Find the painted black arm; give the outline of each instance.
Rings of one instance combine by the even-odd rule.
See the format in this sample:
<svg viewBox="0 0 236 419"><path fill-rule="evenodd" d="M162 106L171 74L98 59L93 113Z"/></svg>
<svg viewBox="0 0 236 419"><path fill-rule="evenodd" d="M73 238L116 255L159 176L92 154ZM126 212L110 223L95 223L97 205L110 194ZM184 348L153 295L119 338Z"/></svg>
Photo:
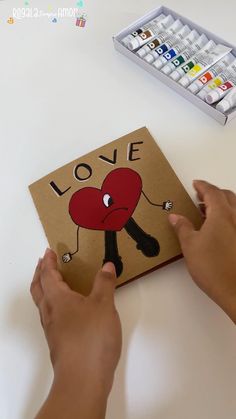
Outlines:
<svg viewBox="0 0 236 419"><path fill-rule="evenodd" d="M64 254L62 257L62 261L65 263L69 263L72 259L73 255L76 255L74 254L78 253L79 249L79 227L78 225L77 232L77 246L76 250L72 253L69 252Z"/></svg>

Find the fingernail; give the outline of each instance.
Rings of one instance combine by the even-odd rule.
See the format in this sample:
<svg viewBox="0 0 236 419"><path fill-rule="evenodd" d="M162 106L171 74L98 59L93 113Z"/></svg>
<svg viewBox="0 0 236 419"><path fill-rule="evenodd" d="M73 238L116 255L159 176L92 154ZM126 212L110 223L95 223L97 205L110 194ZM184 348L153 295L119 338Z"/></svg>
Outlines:
<svg viewBox="0 0 236 419"><path fill-rule="evenodd" d="M108 262L104 264L102 268L102 272L107 272L112 274L116 274L115 267L113 263L112 262Z"/></svg>
<svg viewBox="0 0 236 419"><path fill-rule="evenodd" d="M171 225L175 226L179 219L179 216L175 214L170 214L168 218L169 218L169 221Z"/></svg>
<svg viewBox="0 0 236 419"><path fill-rule="evenodd" d="M46 256L49 252L50 254L51 249L50 248L46 248L44 256Z"/></svg>

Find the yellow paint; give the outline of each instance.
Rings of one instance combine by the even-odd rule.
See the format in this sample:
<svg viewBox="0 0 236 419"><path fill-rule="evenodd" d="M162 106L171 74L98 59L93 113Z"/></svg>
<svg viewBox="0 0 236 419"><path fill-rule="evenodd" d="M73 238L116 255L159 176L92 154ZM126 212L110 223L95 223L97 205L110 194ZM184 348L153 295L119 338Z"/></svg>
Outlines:
<svg viewBox="0 0 236 419"><path fill-rule="evenodd" d="M207 86L211 89L214 89L222 84L222 80L218 78L214 79L213 83Z"/></svg>
<svg viewBox="0 0 236 419"><path fill-rule="evenodd" d="M197 73L199 73L203 68L198 64L196 64L189 72L188 74L193 77L195 77Z"/></svg>

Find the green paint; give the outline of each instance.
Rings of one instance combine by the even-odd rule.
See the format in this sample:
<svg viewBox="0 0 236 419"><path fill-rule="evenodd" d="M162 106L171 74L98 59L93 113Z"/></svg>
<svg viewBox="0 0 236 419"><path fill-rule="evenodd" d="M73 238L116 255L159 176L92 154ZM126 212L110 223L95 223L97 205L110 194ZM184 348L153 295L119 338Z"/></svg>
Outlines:
<svg viewBox="0 0 236 419"><path fill-rule="evenodd" d="M182 67L183 71L186 73L187 73L194 67L195 63L192 61L190 61L190 62Z"/></svg>
<svg viewBox="0 0 236 419"><path fill-rule="evenodd" d="M176 68L183 64L184 64L185 60L183 56L180 56L177 58L172 62Z"/></svg>

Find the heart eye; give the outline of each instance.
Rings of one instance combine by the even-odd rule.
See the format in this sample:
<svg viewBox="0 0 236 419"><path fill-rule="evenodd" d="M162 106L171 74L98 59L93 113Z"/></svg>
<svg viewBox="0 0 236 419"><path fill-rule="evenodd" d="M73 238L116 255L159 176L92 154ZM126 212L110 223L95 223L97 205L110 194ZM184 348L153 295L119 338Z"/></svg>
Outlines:
<svg viewBox="0 0 236 419"><path fill-rule="evenodd" d="M105 194L103 197L103 201L104 205L108 208L109 207L113 204L113 200L111 196L109 194Z"/></svg>

